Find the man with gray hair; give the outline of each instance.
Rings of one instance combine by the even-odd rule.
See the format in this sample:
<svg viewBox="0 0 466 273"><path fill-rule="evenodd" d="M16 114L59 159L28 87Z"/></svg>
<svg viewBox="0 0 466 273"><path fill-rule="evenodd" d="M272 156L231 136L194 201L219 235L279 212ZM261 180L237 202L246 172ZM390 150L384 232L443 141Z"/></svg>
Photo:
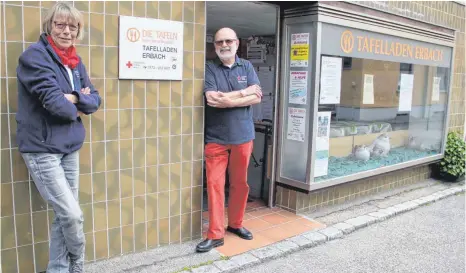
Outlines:
<svg viewBox="0 0 466 273"><path fill-rule="evenodd" d="M262 95L260 83L253 67L249 61L239 58L236 54L239 45L239 41L235 32L229 28L222 28L215 34L214 43L217 56L215 60L206 63L204 91L207 103L205 111L205 153L207 184L209 216L209 227L206 239L197 245L197 252L206 252L224 244L224 191L226 170L228 165L229 179L230 183L228 213L228 225L227 230L246 240L253 240L253 235L242 225L249 192L249 187L247 181L247 170L255 136L255 130L252 115L252 105L260 103Z"/></svg>

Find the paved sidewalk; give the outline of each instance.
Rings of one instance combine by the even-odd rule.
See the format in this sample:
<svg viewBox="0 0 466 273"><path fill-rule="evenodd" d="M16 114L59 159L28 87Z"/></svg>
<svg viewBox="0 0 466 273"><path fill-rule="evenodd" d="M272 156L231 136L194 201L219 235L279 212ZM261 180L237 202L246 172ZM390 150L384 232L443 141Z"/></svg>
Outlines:
<svg viewBox="0 0 466 273"><path fill-rule="evenodd" d="M247 268L234 271L236 273L269 273L273 272L294 273L415 273L456 273L465 272L465 194L458 194L421 207L354 232L338 240L334 240L313 248L309 248Z"/></svg>
<svg viewBox="0 0 466 273"><path fill-rule="evenodd" d="M229 272L244 268L292 253L304 248L310 248L344 236L356 230L387 219L391 217L461 192L465 191L464 183L458 184L441 183L434 180L427 181L355 201L341 206L336 206L309 213L301 216L323 224L322 228L304 232L299 235L256 249L251 250L239 255L228 257L215 250L208 253L200 254L193 252L198 241L164 247L140 253L132 254L86 265L86 273L103 272L109 273L182 272Z"/></svg>

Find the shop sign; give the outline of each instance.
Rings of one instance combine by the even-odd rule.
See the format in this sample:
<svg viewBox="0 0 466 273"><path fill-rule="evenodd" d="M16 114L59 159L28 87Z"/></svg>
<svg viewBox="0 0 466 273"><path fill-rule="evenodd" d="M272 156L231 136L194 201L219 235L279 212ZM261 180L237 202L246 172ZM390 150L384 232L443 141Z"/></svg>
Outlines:
<svg viewBox="0 0 466 273"><path fill-rule="evenodd" d="M449 67L451 58L451 48L444 46L388 35L356 29L350 29L343 27L332 25L324 24L322 32L326 34L324 39L322 39L322 54L329 54L390 61L396 62Z"/></svg>
<svg viewBox="0 0 466 273"><path fill-rule="evenodd" d="M119 16L119 79L126 79L151 80L182 80L183 62L183 22L124 16Z"/></svg>

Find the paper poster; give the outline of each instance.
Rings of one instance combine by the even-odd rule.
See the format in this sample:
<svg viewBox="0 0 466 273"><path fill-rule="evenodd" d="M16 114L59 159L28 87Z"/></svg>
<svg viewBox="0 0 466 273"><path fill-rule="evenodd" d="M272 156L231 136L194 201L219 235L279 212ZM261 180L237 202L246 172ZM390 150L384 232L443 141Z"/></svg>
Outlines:
<svg viewBox="0 0 466 273"><path fill-rule="evenodd" d="M342 58L335 57L331 57L323 56L322 61L320 81L320 104L340 104L341 85L342 65Z"/></svg>
<svg viewBox="0 0 466 273"><path fill-rule="evenodd" d="M408 74L401 74L400 86L399 105L399 111L411 111L413 87L413 83L414 75Z"/></svg>
<svg viewBox="0 0 466 273"><path fill-rule="evenodd" d="M316 141L316 152L314 170L314 177L324 176L328 174L329 144L331 112L318 112L317 134Z"/></svg>
<svg viewBox="0 0 466 273"><path fill-rule="evenodd" d="M363 95L363 104L374 104L374 75L366 74L364 76Z"/></svg>
<svg viewBox="0 0 466 273"><path fill-rule="evenodd" d="M299 142L304 142L305 138L305 129L306 113L306 109L298 108L290 108L292 107L288 108L288 122L287 135L287 139L292 140L301 141Z"/></svg>
<svg viewBox="0 0 466 273"><path fill-rule="evenodd" d="M439 101L440 99L440 84L441 78L439 77L434 77L433 80L433 85L432 96L431 100L434 101Z"/></svg>
<svg viewBox="0 0 466 273"><path fill-rule="evenodd" d="M307 92L308 72L306 71L291 71L290 74L289 100L289 103L294 104L306 104L307 98Z"/></svg>
<svg viewBox="0 0 466 273"><path fill-rule="evenodd" d="M309 57L309 33L297 33L291 35L291 43L290 62L290 66L293 67L308 67Z"/></svg>

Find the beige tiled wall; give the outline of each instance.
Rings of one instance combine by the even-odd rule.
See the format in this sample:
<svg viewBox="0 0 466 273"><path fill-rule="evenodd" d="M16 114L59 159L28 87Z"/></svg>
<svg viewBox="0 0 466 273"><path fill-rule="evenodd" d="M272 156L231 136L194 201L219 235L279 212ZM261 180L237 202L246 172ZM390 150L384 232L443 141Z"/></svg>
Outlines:
<svg viewBox="0 0 466 273"><path fill-rule="evenodd" d="M203 139L203 106L202 89L204 73L205 16L205 2L157 1L122 1L111 2L77 1L73 4L82 12L87 25L85 38L77 46L78 54L82 57L92 81L101 94L103 101L101 109L93 115L83 119L87 129L87 136L80 154L80 200L85 218L84 226L86 237L86 260L91 261L193 239L201 236L202 163ZM53 2L1 1L0 39L1 47L1 207L1 256L3 273L27 273L45 271L48 255L49 226L54 212L40 197L19 154L15 140L17 99L16 69L18 57L21 52L37 40L40 34L41 19ZM179 21L184 21L184 62L183 81L142 81L118 80L118 14Z"/></svg>
<svg viewBox="0 0 466 273"><path fill-rule="evenodd" d="M464 134L465 116L465 6L452 1L359 1L356 3L369 7L420 20L426 22L451 28L456 30L456 38L453 77L451 81L452 86L451 103L449 114L449 130ZM423 166L395 172L388 174L328 188L306 194L281 187L277 187L276 199L277 205L293 211L303 212L318 209L323 206L338 204L363 196L405 185L419 182L429 177L429 170L428 166Z"/></svg>

